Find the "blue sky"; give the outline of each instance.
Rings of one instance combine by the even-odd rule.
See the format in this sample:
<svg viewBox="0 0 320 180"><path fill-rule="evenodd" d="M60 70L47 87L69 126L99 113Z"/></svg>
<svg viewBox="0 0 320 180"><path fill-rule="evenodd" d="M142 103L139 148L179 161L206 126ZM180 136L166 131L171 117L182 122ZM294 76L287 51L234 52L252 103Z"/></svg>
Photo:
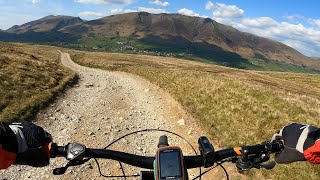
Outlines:
<svg viewBox="0 0 320 180"><path fill-rule="evenodd" d="M316 56L320 57L320 0L308 0L304 1L298 0L267 0L263 1L253 0L159 0L0 0L0 29L7 29L15 24L19 25L49 15L62 15L79 16L84 19L88 20L95 19L105 16L135 11L146 11L152 13L178 13L191 16L209 17L221 23L232 26L240 30L276 40L286 44L309 56Z"/></svg>

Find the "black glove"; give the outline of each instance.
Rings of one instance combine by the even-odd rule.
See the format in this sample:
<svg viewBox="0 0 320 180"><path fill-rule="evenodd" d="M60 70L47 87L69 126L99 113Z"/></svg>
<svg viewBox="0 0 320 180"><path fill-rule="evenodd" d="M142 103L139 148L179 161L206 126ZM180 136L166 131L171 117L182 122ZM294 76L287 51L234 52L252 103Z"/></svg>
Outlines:
<svg viewBox="0 0 320 180"><path fill-rule="evenodd" d="M48 145L52 140L52 139L51 135L42 128L30 122L26 122L22 123L14 124L10 125L10 127L15 133L17 135L18 147L18 151L17 158L14 164L27 165L33 166L36 167L41 167L45 166L49 164L49 158Z"/></svg>
<svg viewBox="0 0 320 180"><path fill-rule="evenodd" d="M3 122L0 122L0 144L2 145L2 149L3 149L9 152L16 153L18 152L18 145L17 143L15 134L7 124Z"/></svg>
<svg viewBox="0 0 320 180"><path fill-rule="evenodd" d="M5 169L9 167L14 163L16 159L16 155L18 151L18 145L15 134L7 124L3 122L0 122L0 169Z"/></svg>
<svg viewBox="0 0 320 180"><path fill-rule="evenodd" d="M315 144L316 140L320 138L320 129L316 127L302 124L294 123L292 123L282 128L278 133L274 134L272 140L278 140L280 139L284 141L284 150L280 153L276 154L275 159L277 163L290 163L298 161L305 161L306 159L304 155L304 151Z"/></svg>

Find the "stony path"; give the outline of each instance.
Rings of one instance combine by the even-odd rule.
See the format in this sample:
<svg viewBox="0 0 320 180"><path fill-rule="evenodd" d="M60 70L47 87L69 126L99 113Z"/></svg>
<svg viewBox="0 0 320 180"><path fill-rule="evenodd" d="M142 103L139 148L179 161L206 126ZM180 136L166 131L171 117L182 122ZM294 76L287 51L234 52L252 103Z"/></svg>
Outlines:
<svg viewBox="0 0 320 180"><path fill-rule="evenodd" d="M80 66L72 61L68 53L61 53L61 60L63 65L73 70L79 75L80 79L79 83L70 89L48 108L40 113L35 122L43 127L52 134L54 141L60 145L64 145L69 142L79 142L84 144L88 147L102 148L115 139L130 132L143 129L162 129L171 130L176 132L191 140L197 150L196 141L200 135L204 135L195 122L170 95L166 93L158 87L139 77L131 74L120 72L112 72ZM76 167L69 168L67 172L61 176L56 176L52 175L52 169L66 163L67 160L61 159L52 159L50 166L42 168L35 168L24 166L13 166L5 171L0 171L0 179L102 179L99 174L94 161L90 161L83 165ZM128 137L116 144L111 148L123 151L143 155L154 155L158 138L162 133L140 133L140 134ZM122 175L118 162L101 160L102 172L107 175ZM182 141L169 135L169 144L182 146L185 154L191 154L191 149ZM140 173L138 169L124 164L124 168L127 175ZM220 173L216 173L215 177L219 179L223 177ZM192 178L197 171L193 170L189 172Z"/></svg>

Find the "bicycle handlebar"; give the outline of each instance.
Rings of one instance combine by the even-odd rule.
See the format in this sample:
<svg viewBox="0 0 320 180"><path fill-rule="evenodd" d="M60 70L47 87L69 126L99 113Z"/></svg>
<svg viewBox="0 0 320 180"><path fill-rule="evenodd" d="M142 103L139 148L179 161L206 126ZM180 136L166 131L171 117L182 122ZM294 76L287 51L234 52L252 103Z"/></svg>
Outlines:
<svg viewBox="0 0 320 180"><path fill-rule="evenodd" d="M69 144L65 146L57 146L54 142L51 146L51 158L61 157L65 157L69 160L80 160L84 158L95 158L110 159L115 160L131 165L142 168L149 169L153 169L154 156L142 156L113 150L99 149L85 148L85 146L80 144ZM275 142L264 144L259 144L252 146L245 146L230 148L214 152L213 153L210 159L205 159L202 155L194 156L184 156L185 166L188 169L194 168L201 167L207 162L212 163L216 162L221 161L228 158L238 156L242 156L244 151L248 155L258 155L262 152L276 153L283 150L283 143L280 141L275 141ZM73 159L70 157L70 153L76 156L79 152L79 148L81 152L81 157L75 157L78 159ZM75 149L69 149L73 147Z"/></svg>

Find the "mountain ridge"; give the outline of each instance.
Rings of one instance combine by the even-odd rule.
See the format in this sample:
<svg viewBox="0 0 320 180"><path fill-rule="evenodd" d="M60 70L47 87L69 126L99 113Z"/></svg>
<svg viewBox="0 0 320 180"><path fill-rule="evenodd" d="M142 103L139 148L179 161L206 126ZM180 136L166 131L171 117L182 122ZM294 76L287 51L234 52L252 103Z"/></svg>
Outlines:
<svg viewBox="0 0 320 180"><path fill-rule="evenodd" d="M320 62L304 55L298 51L282 43L266 38L240 31L230 26L221 24L209 18L196 17L192 17L179 14L152 14L145 12L133 12L129 13L108 16L89 21L85 21L78 17L64 16L47 16L38 20L29 22L19 26L14 26L0 33L0 40L29 42L62 44L73 47L88 47L90 43L92 49L109 50L113 51L112 43L123 43L135 51L133 52L141 51L164 52L168 54L174 51L178 54L185 54L198 57L224 65L234 67L245 68L240 64L249 64L251 70L257 68L249 62L252 58L258 61L271 61L296 65L313 69L320 70ZM110 38L110 41L103 38Z"/></svg>
<svg viewBox="0 0 320 180"><path fill-rule="evenodd" d="M24 33L29 31L38 32L49 32L56 31L67 26L69 26L78 23L85 22L80 17L76 17L59 15L55 16L53 15L49 15L37 20L31 21L27 23L25 23L21 25L15 25L10 28L6 30L6 32L13 33Z"/></svg>
<svg viewBox="0 0 320 180"><path fill-rule="evenodd" d="M172 37L182 37L190 42L205 42L223 48L224 50L233 52L244 56L257 58L260 59L269 59L287 63L297 64L303 66L310 66L314 64L313 60L294 49L282 43L266 38L240 31L232 27L221 24L209 18L194 17L186 16L179 14L168 14L164 13L160 14L152 14L144 12L135 12L109 16L94 20L69 26L58 31L71 34L77 34L81 36L95 36L99 35L114 36L133 36L138 38L142 38L151 35L164 39Z"/></svg>

